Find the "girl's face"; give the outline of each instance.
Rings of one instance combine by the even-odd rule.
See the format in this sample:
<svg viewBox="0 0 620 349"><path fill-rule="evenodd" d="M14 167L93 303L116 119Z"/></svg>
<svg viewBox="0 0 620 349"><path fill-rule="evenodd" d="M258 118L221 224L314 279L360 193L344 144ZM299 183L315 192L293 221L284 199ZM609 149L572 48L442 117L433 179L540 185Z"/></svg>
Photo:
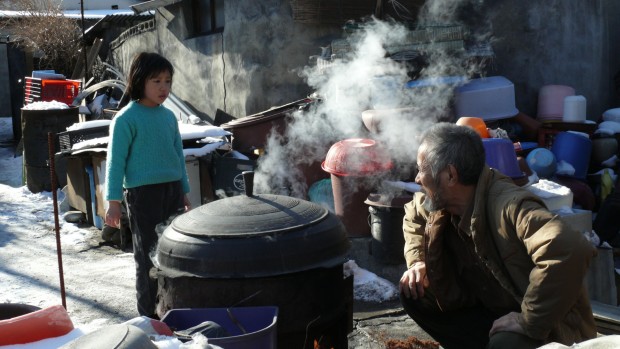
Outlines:
<svg viewBox="0 0 620 349"><path fill-rule="evenodd" d="M144 96L138 101L143 105L149 107L154 107L159 105L163 103L168 96L171 88L172 81L172 77L169 71L165 70L154 76L147 79L145 83L144 92Z"/></svg>

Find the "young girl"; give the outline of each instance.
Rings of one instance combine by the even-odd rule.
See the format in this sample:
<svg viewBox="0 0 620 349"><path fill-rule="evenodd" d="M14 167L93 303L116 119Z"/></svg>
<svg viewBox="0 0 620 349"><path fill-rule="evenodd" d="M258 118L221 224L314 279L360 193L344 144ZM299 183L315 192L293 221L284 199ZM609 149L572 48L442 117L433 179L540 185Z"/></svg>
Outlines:
<svg viewBox="0 0 620 349"><path fill-rule="evenodd" d="M156 225L165 221L173 214L183 210L187 211L191 208L187 195L190 190L177 120L172 111L161 105L170 93L174 69L170 62L159 54L142 52L135 57L130 68L126 93L132 100L116 114L110 126L110 140L107 153L106 196L109 206L106 212L105 223L112 227L120 227L121 211L121 200L125 200L131 229L136 270L136 280L138 311L140 315L155 317L157 283L149 277L149 272L153 265L148 255L156 248L157 240Z"/></svg>

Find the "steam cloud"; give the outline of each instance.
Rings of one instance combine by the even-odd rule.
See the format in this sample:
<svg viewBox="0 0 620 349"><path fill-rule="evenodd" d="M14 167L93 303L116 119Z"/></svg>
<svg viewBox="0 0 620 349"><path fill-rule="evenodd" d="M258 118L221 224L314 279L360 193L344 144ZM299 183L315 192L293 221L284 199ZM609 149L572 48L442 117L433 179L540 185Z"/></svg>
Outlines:
<svg viewBox="0 0 620 349"><path fill-rule="evenodd" d="M259 158L259 165L255 178L256 192L284 194L306 199L309 183L304 170L310 168L315 171L324 159L330 147L338 141L350 138L371 138L388 152L396 166L390 178L377 179L376 187L380 189L382 180L412 180L411 176L416 160L419 136L431 125L442 119L450 118L450 113L454 84L442 83L441 77L459 77L463 79L471 77L479 68L463 54L458 55L439 49L429 53L426 67L421 72L418 80L430 81L428 85L416 87L405 87L409 79L406 65L390 57L391 48L397 48L410 41L411 30L400 23L377 20L373 18L349 35L350 50L344 57L332 59L326 68L320 69L315 66L307 66L300 70L300 74L320 97L320 103L315 103L307 110L294 112L284 135L272 134L268 140L264 155ZM470 1L434 0L427 3L420 11L419 23L447 23L451 25L459 25L453 15L461 4ZM371 133L363 126L362 113L368 109L386 115L380 119L380 131ZM328 178L329 174L324 173L323 178Z"/></svg>

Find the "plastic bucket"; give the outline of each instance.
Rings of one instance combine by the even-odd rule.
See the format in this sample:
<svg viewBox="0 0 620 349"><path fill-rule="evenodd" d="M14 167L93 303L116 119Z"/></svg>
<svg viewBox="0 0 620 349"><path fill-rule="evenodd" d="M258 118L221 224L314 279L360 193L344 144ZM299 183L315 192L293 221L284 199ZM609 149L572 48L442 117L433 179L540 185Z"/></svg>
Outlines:
<svg viewBox="0 0 620 349"><path fill-rule="evenodd" d="M541 121L562 121L564 110L564 100L566 97L575 95L575 90L573 87L562 85L545 85L540 88L538 98L537 118Z"/></svg>
<svg viewBox="0 0 620 349"><path fill-rule="evenodd" d="M330 212L334 212L334 202L332 186L331 179L322 179L312 184L308 190L308 199L312 202L317 203L328 209Z"/></svg>
<svg viewBox="0 0 620 349"><path fill-rule="evenodd" d="M367 206L364 202L373 188L373 183L378 181L378 177L386 174L393 167L393 163L387 154L371 139L354 138L337 142L330 148L322 165L323 170L331 174L331 178L334 203L334 212L342 221L349 236L356 237L370 236L370 228L366 219L368 210Z"/></svg>
<svg viewBox="0 0 620 349"><path fill-rule="evenodd" d="M459 118L455 124L462 126L467 126L473 129L483 138L489 138L490 136L486 124L482 118L474 117L464 117Z"/></svg>
<svg viewBox="0 0 620 349"><path fill-rule="evenodd" d="M486 121L511 118L520 113L515 104L515 99L514 84L509 80L502 76L493 76L477 79L473 79L461 86L455 88L455 106L457 117L468 116L479 117Z"/></svg>
<svg viewBox="0 0 620 349"><path fill-rule="evenodd" d="M494 168L506 175L514 179L523 177L526 175L520 169L515 151L513 142L508 139L492 138L482 139L485 150L486 161L489 166Z"/></svg>
<svg viewBox="0 0 620 349"><path fill-rule="evenodd" d="M560 132L555 137L551 150L555 156L557 161L566 161L574 167L575 171L573 177L581 179L585 179L588 171L592 147L592 142L585 134L572 132Z"/></svg>
<svg viewBox="0 0 620 349"><path fill-rule="evenodd" d="M404 246L404 237L402 229L404 214L405 216L404 205L411 200L411 196L404 196L393 198L387 198L378 194L371 194L365 202L369 205L368 209L369 213L370 226L372 237L370 248L371 255L379 262L385 264L400 264L405 262L403 250Z"/></svg>
<svg viewBox="0 0 620 349"><path fill-rule="evenodd" d="M549 149L545 148L536 148L529 153L526 158L526 161L530 169L534 171L539 177L544 178L548 178L552 177L556 170L557 164L555 156Z"/></svg>
<svg viewBox="0 0 620 349"><path fill-rule="evenodd" d="M277 349L277 329L278 307L272 306L262 307L244 307L222 308L175 309L169 310L160 320L165 323L174 331L184 330L198 325L206 321L212 321L223 327L232 336L226 337L209 338L209 344L220 346L227 349Z"/></svg>
<svg viewBox="0 0 620 349"><path fill-rule="evenodd" d="M321 166L324 171L339 176L359 176L372 175L381 172L385 172L393 168L393 163L389 157L377 144L373 139L353 138L340 141L332 145L329 150L324 161Z"/></svg>

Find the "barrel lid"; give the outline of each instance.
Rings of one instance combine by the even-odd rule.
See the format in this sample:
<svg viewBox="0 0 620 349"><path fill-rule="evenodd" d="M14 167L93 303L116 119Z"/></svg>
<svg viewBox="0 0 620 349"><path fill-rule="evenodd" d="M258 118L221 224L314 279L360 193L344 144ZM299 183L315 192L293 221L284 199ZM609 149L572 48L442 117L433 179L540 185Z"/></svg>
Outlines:
<svg viewBox="0 0 620 349"><path fill-rule="evenodd" d="M350 246L344 226L338 217L318 204L293 197L268 194L234 196L214 201L196 208L177 217L164 230L158 242L155 264L164 275L175 277L184 276L214 278L236 278L273 276L297 272L322 267L331 267L343 263Z"/></svg>
<svg viewBox="0 0 620 349"><path fill-rule="evenodd" d="M251 196L241 195L215 201L197 208L176 218L171 224L172 228L181 233L194 236L205 236L223 238L230 238L271 234L295 230L318 223L326 217L328 212L325 208L307 201L292 197L267 194L259 194Z"/></svg>

